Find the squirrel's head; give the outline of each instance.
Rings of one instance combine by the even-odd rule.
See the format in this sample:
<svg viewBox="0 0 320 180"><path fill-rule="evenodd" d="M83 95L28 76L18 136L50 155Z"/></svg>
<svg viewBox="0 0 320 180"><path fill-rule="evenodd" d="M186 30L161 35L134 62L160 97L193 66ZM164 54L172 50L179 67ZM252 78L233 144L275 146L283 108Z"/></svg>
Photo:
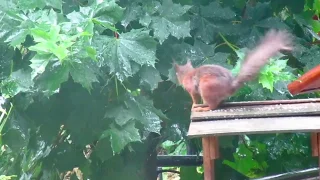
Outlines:
<svg viewBox="0 0 320 180"><path fill-rule="evenodd" d="M194 69L190 60L189 59L185 65L178 65L178 64L174 62L174 66L176 73L177 78L180 84L182 84L183 79L187 73L193 70Z"/></svg>

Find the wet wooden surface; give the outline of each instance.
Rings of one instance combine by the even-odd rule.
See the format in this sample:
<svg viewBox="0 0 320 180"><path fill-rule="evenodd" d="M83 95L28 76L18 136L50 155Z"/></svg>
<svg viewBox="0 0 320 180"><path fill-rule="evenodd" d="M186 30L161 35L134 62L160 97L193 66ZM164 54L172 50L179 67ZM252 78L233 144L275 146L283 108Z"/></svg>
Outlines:
<svg viewBox="0 0 320 180"><path fill-rule="evenodd" d="M308 71L296 80L290 83L287 87L289 91L292 95L302 94L314 92L320 90L320 65L317 66Z"/></svg>
<svg viewBox="0 0 320 180"><path fill-rule="evenodd" d="M320 115L320 104L319 99L314 99L314 101L309 103L303 102L304 103L270 104L253 104L242 106L225 106L220 108L216 110L204 112L191 112L191 121L203 120L201 121L210 120L219 120L239 118L252 118L275 117L284 117L301 116L305 116Z"/></svg>
<svg viewBox="0 0 320 180"><path fill-rule="evenodd" d="M213 121L197 121L191 122L188 133L188 137L201 137L214 135L219 136L228 135L251 134L281 133L292 132L315 132L320 131L320 117L314 116L309 116L305 117L301 116L297 116L295 117L285 117L263 118L253 118L233 119L229 119Z"/></svg>

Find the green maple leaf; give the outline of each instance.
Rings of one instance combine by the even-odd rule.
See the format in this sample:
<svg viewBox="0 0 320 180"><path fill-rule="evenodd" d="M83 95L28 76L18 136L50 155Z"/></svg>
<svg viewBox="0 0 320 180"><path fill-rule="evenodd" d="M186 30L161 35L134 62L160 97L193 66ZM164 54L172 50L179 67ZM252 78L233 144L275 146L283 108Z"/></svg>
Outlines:
<svg viewBox="0 0 320 180"><path fill-rule="evenodd" d="M146 134L150 133L148 132L160 133L161 125L160 126L161 121L160 118L164 119L168 119L167 118L161 111L156 109L153 105L152 101L149 100L142 96L138 96L134 97L128 94L123 97L124 99L124 103L125 107L121 106L118 106L108 110L108 111L105 115L106 118L113 118L117 124L121 126L131 121L131 120L135 120L138 123L143 125L143 128Z"/></svg>
<svg viewBox="0 0 320 180"><path fill-rule="evenodd" d="M32 11L26 15L21 13L17 10L6 9L0 12L0 16L3 17L0 22L1 29L0 30L0 38L5 42L9 42L11 46L17 46L24 42L27 35L38 35L36 34L32 34L35 29L49 30L51 25L57 25L57 20L59 16L54 10ZM42 34L37 34L40 35Z"/></svg>
<svg viewBox="0 0 320 180"><path fill-rule="evenodd" d="M105 117L110 118L114 118L115 122L119 125L122 126L128 122L128 121L133 119L137 116L137 112L132 111L131 109L127 109L122 106L118 107L116 107L109 110L108 111L105 116Z"/></svg>
<svg viewBox="0 0 320 180"><path fill-rule="evenodd" d="M313 9L315 10L319 10L320 8L320 2L318 1L314 1L313 4Z"/></svg>
<svg viewBox="0 0 320 180"><path fill-rule="evenodd" d="M146 97L140 96L135 97L129 96L127 96L125 103L127 107L131 107L129 108L136 113L135 119L144 126L144 129L147 133L152 132L156 133L160 133L161 126L160 124L161 122L160 117L166 119L166 116L159 110L154 107L152 101L148 100Z"/></svg>
<svg viewBox="0 0 320 180"><path fill-rule="evenodd" d="M283 55L279 55L279 56L272 58L268 64L264 67L261 69L259 77L259 83L261 83L263 87L269 89L272 94L274 87L274 83L275 85L277 81L281 81L292 80L293 77L287 69L286 70L288 60L280 60L278 59L283 57Z"/></svg>
<svg viewBox="0 0 320 180"><path fill-rule="evenodd" d="M193 16L192 19L191 24L191 28L194 30L196 30L196 35L194 35L207 43L209 43L213 41L216 34L218 30L216 29L218 29L217 25L216 25L212 22L203 17L199 16Z"/></svg>
<svg viewBox="0 0 320 180"><path fill-rule="evenodd" d="M266 19L265 19L256 23L256 26L260 27L269 28L285 29L290 30L289 26L287 26L284 22L283 23L279 17L271 17Z"/></svg>
<svg viewBox="0 0 320 180"><path fill-rule="evenodd" d="M28 146L30 147L29 151L26 152L25 161L23 161L21 166L23 167L27 167L39 163L41 160L49 155L53 147L52 148L51 143L46 143L42 136L30 135L31 136L30 139Z"/></svg>
<svg viewBox="0 0 320 180"><path fill-rule="evenodd" d="M100 139L97 144L95 148L95 151L94 151L97 155L102 161L105 161L113 157L113 152L110 141L108 138L102 138L104 139Z"/></svg>
<svg viewBox="0 0 320 180"><path fill-rule="evenodd" d="M65 82L68 80L69 74L69 68L66 64L62 64L58 61L54 61L56 62L52 62L48 63L46 68L44 72L37 78L36 83L46 94L51 95L54 93L57 93L60 87L61 83Z"/></svg>
<svg viewBox="0 0 320 180"><path fill-rule="evenodd" d="M110 73L115 73L119 80L122 81L126 78L133 75L135 72L134 68L131 63L135 63L139 65L149 65L154 67L155 62L156 58L155 54L156 48L156 41L149 35L149 31L147 31L140 29L134 29L129 32L120 34L118 39L113 37L105 36L99 36L94 38L94 42L96 46L98 55L101 59L110 69Z"/></svg>
<svg viewBox="0 0 320 180"><path fill-rule="evenodd" d="M24 42L26 37L29 33L29 30L25 29L21 29L23 28L19 29L18 27L18 31L14 32L14 34L12 34L7 38L5 42L10 42L11 47L12 46L16 46L19 45Z"/></svg>
<svg viewBox="0 0 320 180"><path fill-rule="evenodd" d="M71 75L74 81L81 84L83 87L90 91L92 88L92 83L97 82L98 82L97 75L99 72L97 65L91 60L89 59L81 59L83 60L75 61L74 61L69 64L70 72Z"/></svg>
<svg viewBox="0 0 320 180"><path fill-rule="evenodd" d="M8 97L12 97L16 95L21 92L31 92L31 88L32 89L34 84L32 80L31 79L31 71L30 69L26 70L22 69L20 69L16 71L11 73L10 77L1 82L1 92L3 95L4 96Z"/></svg>
<svg viewBox="0 0 320 180"><path fill-rule="evenodd" d="M185 179L200 180L202 179L202 175L201 174L197 172L197 167L189 167L183 166L185 167L181 167L180 171L182 172L180 172L181 176L180 174L181 179Z"/></svg>
<svg viewBox="0 0 320 180"><path fill-rule="evenodd" d="M140 85L144 87L149 90L153 90L158 87L158 83L162 80L158 71L154 67L148 66L143 66L140 71L140 77L141 77L140 81Z"/></svg>
<svg viewBox="0 0 320 180"><path fill-rule="evenodd" d="M171 67L168 71L168 77L170 81L178 85L179 84L176 74L175 68L173 67Z"/></svg>
<svg viewBox="0 0 320 180"><path fill-rule="evenodd" d="M80 12L73 11L65 16L71 21L69 22L67 22L61 23L62 28L60 29L65 33L71 32L74 33L79 33L79 29L81 33L81 31L89 32L87 33L93 34L94 23L92 17L93 16L91 12L93 11L91 8L87 7L80 7Z"/></svg>
<svg viewBox="0 0 320 180"><path fill-rule="evenodd" d="M139 4L138 2L130 1L131 4L127 6L124 12L123 19L122 17L121 24L125 27L126 27L130 24L129 23L138 19L141 17L142 17L143 13L142 8Z"/></svg>
<svg viewBox="0 0 320 180"><path fill-rule="evenodd" d="M0 43L0 65L1 63L0 70L0 80L2 80L8 77L10 74L12 70L11 68L12 68L14 52L14 48L6 46L5 44Z"/></svg>
<svg viewBox="0 0 320 180"><path fill-rule="evenodd" d="M140 19L140 23L146 26L150 25L150 26L154 31L154 35L159 41L161 45L166 39L167 39L169 35L171 35L179 39L181 38L190 37L190 22L185 15L187 11L192 7L187 5L182 6L178 4L174 4L171 0L163 0L161 5L159 8L158 7L156 12L147 13L145 16ZM157 13L157 15L151 14L152 13ZM156 6L157 4L158 3L153 4Z"/></svg>
<svg viewBox="0 0 320 180"><path fill-rule="evenodd" d="M204 17L218 19L229 20L233 19L236 15L235 12L232 11L231 8L227 7L222 7L219 2L220 1L213 1L215 2L211 2L209 5L205 6L200 6L201 10L201 15Z"/></svg>
<svg viewBox="0 0 320 180"><path fill-rule="evenodd" d="M106 1L102 1L102 3L97 4L95 8L94 9L94 13L93 18L101 23L106 24L114 24L121 20L123 16L123 13L125 9L121 7L118 4L117 5L115 0L110 0Z"/></svg>
<svg viewBox="0 0 320 180"><path fill-rule="evenodd" d="M30 121L23 116L22 112L18 111L17 109L13 108L12 111L8 117L8 119L5 126L8 128L4 129L7 133L2 134L2 143L3 143L9 146L12 151L17 152L23 151L29 143L30 139L30 133L29 131L32 126Z"/></svg>
<svg viewBox="0 0 320 180"><path fill-rule="evenodd" d="M192 18L191 23L191 28L192 30L196 30L196 32L195 36L207 43L209 43L213 41L218 32L222 32L225 33L228 28L224 27L228 25L233 26L228 22L235 17L235 13L228 7L224 8L220 5L218 1L213 1L215 2L211 2L208 6L201 6L201 4L198 8L197 6L193 7L192 11L196 14L190 18ZM229 28L233 29L235 28L230 27ZM239 31L239 28L235 30Z"/></svg>
<svg viewBox="0 0 320 180"><path fill-rule="evenodd" d="M272 73L262 74L264 73L260 74L259 79L259 83L261 83L263 87L269 89L272 93L273 91L273 87L275 79L274 75Z"/></svg>
<svg viewBox="0 0 320 180"><path fill-rule="evenodd" d="M266 150L266 145L258 142L252 142L248 143L250 146L242 144L239 145L236 152L234 154L233 152L234 162L232 162L228 160L224 160L223 163L238 171L238 172L251 178L256 178L260 176L265 172L268 167L268 165L264 159L264 155L265 157L267 153ZM255 149L258 152L259 156L255 155L251 149Z"/></svg>
<svg viewBox="0 0 320 180"><path fill-rule="evenodd" d="M279 73L287 67L287 61L289 60L279 60L278 57L275 61L275 59L271 59L270 63L264 68L268 69L266 70L272 72L275 74Z"/></svg>
<svg viewBox="0 0 320 180"><path fill-rule="evenodd" d="M65 64L61 64L61 62L56 60L51 62L50 59L45 56L41 59L33 59L31 65L30 65L33 69L32 75L33 77L38 74L38 78L36 80L37 84L41 87L41 89L46 91L48 95L52 95L52 94L57 92L60 87L61 83L67 81L69 77L69 73L70 73L74 81L81 84L85 88L90 91L92 88L92 82L98 82L96 75L98 72L97 67L94 63L87 59L81 60L76 60L70 61Z"/></svg>
<svg viewBox="0 0 320 180"><path fill-rule="evenodd" d="M63 3L66 3L61 0L46 0L46 5L49 6L50 6L57 9L61 10L62 8Z"/></svg>
<svg viewBox="0 0 320 180"><path fill-rule="evenodd" d="M42 74L44 72L47 65L51 60L57 60L56 58L49 54L41 55L42 54L37 54L30 60L31 64L29 66L31 67L33 71L31 73L31 78L34 79L38 74Z"/></svg>
<svg viewBox="0 0 320 180"><path fill-rule="evenodd" d="M313 46L299 58L300 61L305 64L306 71L307 70L309 70L313 68L319 64L319 62L318 58L320 55L320 48L317 46Z"/></svg>
<svg viewBox="0 0 320 180"><path fill-rule="evenodd" d="M47 27L49 28L50 26L59 24L61 20L65 18L63 15L63 14L58 13L54 10L53 9L49 9L47 10L39 11L35 11L28 16L29 19L33 22L35 22L37 28L38 27Z"/></svg>
<svg viewBox="0 0 320 180"><path fill-rule="evenodd" d="M30 21L28 21L26 16L21 14L16 11L9 9L4 10L0 9L0 17L2 17L0 20L0 28L1 26L0 33L0 39L4 42L9 42L11 46L15 46L20 44L24 41L27 34L28 34L28 30L27 29L29 25L30 27Z"/></svg>
<svg viewBox="0 0 320 180"><path fill-rule="evenodd" d="M256 23L266 18L272 17L272 12L273 14L270 4L270 2L256 2L258 3L254 6L247 6L247 10L246 14L248 19L250 18L251 19Z"/></svg>
<svg viewBox="0 0 320 180"><path fill-rule="evenodd" d="M236 52L238 59L236 63L236 64L232 70L232 73L235 75L239 73L240 69L241 66L243 61L244 61L244 58L248 50L247 48L243 48L236 51Z"/></svg>
<svg viewBox="0 0 320 180"><path fill-rule="evenodd" d="M114 154L116 154L120 152L130 143L133 142L139 142L141 141L141 137L140 136L139 131L135 126L135 122L133 121L129 121L128 123L121 127L116 126L115 124L111 124L109 129L103 132L103 133L100 138L101 139L108 137L110 138L111 145L113 150Z"/></svg>
<svg viewBox="0 0 320 180"><path fill-rule="evenodd" d="M114 31L118 30L113 26L122 19L125 8L120 7L116 2L115 0L109 0L107 1L100 1L102 2L95 1L88 7L80 7L79 9L79 13L74 11L68 14L67 17L74 25L77 24L76 26L80 25L82 27L87 31L91 33L93 33L93 31L94 23Z"/></svg>
<svg viewBox="0 0 320 180"><path fill-rule="evenodd" d="M23 10L26 10L38 8L42 9L43 8L46 6L50 6L52 7L60 10L62 7L62 0L36 0L32 1L24 0L19 0L16 5Z"/></svg>
<svg viewBox="0 0 320 180"><path fill-rule="evenodd" d="M65 60L66 58L70 56L74 53L76 53L75 51L71 52L71 46L73 46L78 42L79 42L78 38L82 36L86 36L89 35L85 32L70 36L65 34L60 34L61 28L62 27L58 25L54 25L50 27L50 30L41 28L34 28L31 30L31 34L34 38L35 42L37 42L38 43L33 46L29 47L29 49L35 51L40 54L54 54L61 61Z"/></svg>
<svg viewBox="0 0 320 180"><path fill-rule="evenodd" d="M215 49L216 45L210 45L206 44L199 40L195 40L194 46L193 47L191 51L191 52L186 53L189 55L190 59L201 61L202 62L197 62L197 64L214 64L229 68L231 68L231 66L227 64L227 59L229 55L228 53L216 52L215 53Z"/></svg>

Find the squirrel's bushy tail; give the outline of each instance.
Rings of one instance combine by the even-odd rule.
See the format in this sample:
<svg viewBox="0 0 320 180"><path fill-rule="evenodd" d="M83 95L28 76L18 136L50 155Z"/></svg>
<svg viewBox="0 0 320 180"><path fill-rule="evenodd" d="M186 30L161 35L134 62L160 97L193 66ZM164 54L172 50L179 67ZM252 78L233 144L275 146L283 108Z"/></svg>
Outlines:
<svg viewBox="0 0 320 180"><path fill-rule="evenodd" d="M273 29L268 31L265 36L261 39L260 43L253 49L247 53L241 66L238 74L235 78L232 84L233 93L242 86L245 82L253 80L257 75L262 67L268 62L270 58L277 54L281 50L286 50L290 51L293 49L291 36L288 32L284 31L277 31Z"/></svg>

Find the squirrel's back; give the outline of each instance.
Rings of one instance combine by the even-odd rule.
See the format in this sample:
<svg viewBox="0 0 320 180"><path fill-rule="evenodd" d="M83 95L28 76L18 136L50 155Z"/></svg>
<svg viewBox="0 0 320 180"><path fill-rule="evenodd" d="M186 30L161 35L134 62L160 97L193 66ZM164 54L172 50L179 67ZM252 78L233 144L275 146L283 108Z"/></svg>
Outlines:
<svg viewBox="0 0 320 180"><path fill-rule="evenodd" d="M227 69L221 66L217 65L204 65L195 69L195 75L196 80L200 80L203 77L211 77L217 80L220 80L227 84L231 84L234 79L234 78L231 72Z"/></svg>

